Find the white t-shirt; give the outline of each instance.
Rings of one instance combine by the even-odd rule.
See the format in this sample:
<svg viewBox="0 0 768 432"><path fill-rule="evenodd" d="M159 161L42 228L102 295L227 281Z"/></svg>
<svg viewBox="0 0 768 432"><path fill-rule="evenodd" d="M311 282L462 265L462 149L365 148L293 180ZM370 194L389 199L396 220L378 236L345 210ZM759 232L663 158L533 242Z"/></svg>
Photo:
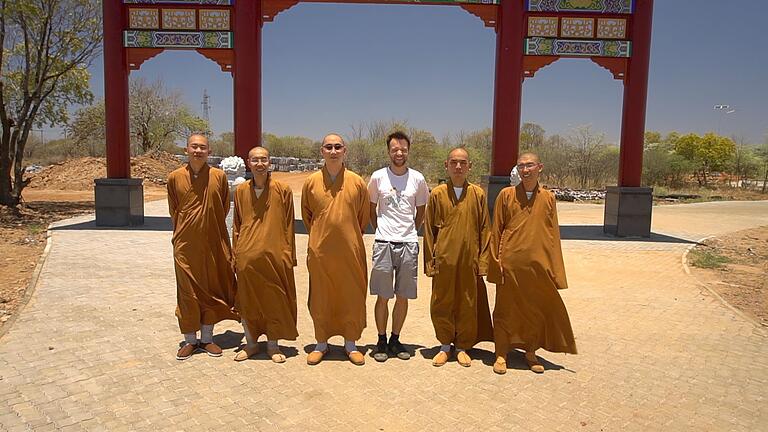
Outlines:
<svg viewBox="0 0 768 432"><path fill-rule="evenodd" d="M463 187L453 187L455 195L457 199L460 199L463 192Z"/></svg>
<svg viewBox="0 0 768 432"><path fill-rule="evenodd" d="M397 242L417 242L418 238L415 222L416 208L427 204L429 196L429 189L423 175L419 172L409 168L403 176L397 176L388 167L377 170L373 173L369 182L368 187L371 202L377 204L377 226L375 239L379 240Z"/></svg>

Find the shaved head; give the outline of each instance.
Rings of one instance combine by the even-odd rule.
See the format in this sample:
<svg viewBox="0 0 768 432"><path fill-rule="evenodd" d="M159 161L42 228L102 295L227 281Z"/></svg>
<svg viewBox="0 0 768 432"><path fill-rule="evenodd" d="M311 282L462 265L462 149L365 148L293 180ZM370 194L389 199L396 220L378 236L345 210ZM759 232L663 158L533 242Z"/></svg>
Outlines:
<svg viewBox="0 0 768 432"><path fill-rule="evenodd" d="M537 163L540 163L540 159L538 155L535 153L529 152L528 152L521 154L518 158L518 162L525 160Z"/></svg>
<svg viewBox="0 0 768 432"><path fill-rule="evenodd" d="M251 149L248 153L248 157L249 159L253 157L258 156L269 157L270 155L268 149L265 148L260 146L256 146Z"/></svg>
<svg viewBox="0 0 768 432"><path fill-rule="evenodd" d="M467 150L461 147L457 147L453 149L448 153L447 161L448 159L449 161L452 157L462 155L467 159L469 159L469 154Z"/></svg>
<svg viewBox="0 0 768 432"><path fill-rule="evenodd" d="M340 134L332 133L328 133L323 139L321 143L321 145L326 143L326 140L336 138L341 144L345 144L343 138ZM333 139L334 143L337 140Z"/></svg>

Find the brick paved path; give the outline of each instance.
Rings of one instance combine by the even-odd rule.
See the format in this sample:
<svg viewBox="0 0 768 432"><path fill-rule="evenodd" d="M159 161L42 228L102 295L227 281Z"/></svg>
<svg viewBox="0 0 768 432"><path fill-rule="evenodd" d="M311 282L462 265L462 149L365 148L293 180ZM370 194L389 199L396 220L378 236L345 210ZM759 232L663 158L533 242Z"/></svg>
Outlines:
<svg viewBox="0 0 768 432"><path fill-rule="evenodd" d="M350 365L339 351L340 340L332 340L337 352L317 367L307 367L304 352L312 346L312 328L304 302L307 295L306 236L298 236L300 266L295 270L299 297L299 341L286 344L289 360L277 366L264 357L241 363L231 361L243 333L233 322L216 326L216 341L226 349L222 359L199 355L181 363L173 358L180 337L174 316L175 292L167 214L163 201L147 204L148 225L141 229L105 230L95 228L90 217L66 221L52 232L53 245L32 298L8 333L0 339L0 430L266 430L450 430L669 430L768 430L768 338L765 332L731 311L684 273L681 257L691 240L768 224L768 203L709 203L654 208L653 241L623 241L601 237L602 206L561 204L565 259L571 289L561 292L570 312L580 355L542 354L548 370L541 376L527 371L521 356L510 361L510 371L503 377L492 373L492 344L479 344L472 367L466 370L453 361L438 370L428 360L437 351L428 311L429 281L421 277L419 299L412 304L402 338L416 349L416 356L408 361L392 359L381 365L369 358L364 368ZM360 343L376 342L370 298L369 324Z"/></svg>

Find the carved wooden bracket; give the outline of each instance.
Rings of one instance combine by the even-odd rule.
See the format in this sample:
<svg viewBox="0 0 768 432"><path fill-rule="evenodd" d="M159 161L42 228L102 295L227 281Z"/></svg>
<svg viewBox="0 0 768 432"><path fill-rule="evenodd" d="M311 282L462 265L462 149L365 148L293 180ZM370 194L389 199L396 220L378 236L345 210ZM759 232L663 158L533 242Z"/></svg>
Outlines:
<svg viewBox="0 0 768 432"><path fill-rule="evenodd" d="M281 12L286 10L294 6L299 3L299 0L262 0L262 22L269 22L273 21L276 16Z"/></svg>
<svg viewBox="0 0 768 432"><path fill-rule="evenodd" d="M528 78L532 78L538 70L558 60L561 57L555 56L523 56L523 79Z"/></svg>
<svg viewBox="0 0 768 432"><path fill-rule="evenodd" d="M597 57L591 57L590 59L595 63L611 72L615 79L624 81L626 78L628 66L628 58L619 58Z"/></svg>
<svg viewBox="0 0 768 432"><path fill-rule="evenodd" d="M484 22L486 27L496 28L498 5L470 4L462 4L461 7L465 10L474 15L478 17Z"/></svg>
<svg viewBox="0 0 768 432"><path fill-rule="evenodd" d="M143 62L149 59L154 57L160 53L165 49L162 48L125 48L126 54L126 62L129 70L139 70Z"/></svg>
<svg viewBox="0 0 768 432"><path fill-rule="evenodd" d="M227 72L233 72L234 53L234 49L197 49L195 50L205 57L215 62L220 66L222 71Z"/></svg>

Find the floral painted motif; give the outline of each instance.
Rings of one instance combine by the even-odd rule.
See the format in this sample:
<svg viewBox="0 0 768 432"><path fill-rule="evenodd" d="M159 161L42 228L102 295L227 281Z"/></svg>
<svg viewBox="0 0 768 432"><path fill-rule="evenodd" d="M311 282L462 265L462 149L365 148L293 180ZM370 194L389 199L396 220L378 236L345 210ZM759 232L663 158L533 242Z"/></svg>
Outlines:
<svg viewBox="0 0 768 432"><path fill-rule="evenodd" d="M206 10L199 10L199 26L200 30L230 30L230 10Z"/></svg>
<svg viewBox="0 0 768 432"><path fill-rule="evenodd" d="M628 41L606 40L568 40L548 38L532 37L526 39L525 44L525 55L565 56L606 57L630 57L631 51L631 43Z"/></svg>
<svg viewBox="0 0 768 432"><path fill-rule="evenodd" d="M131 8L129 8L129 28L140 29L155 29L159 28L159 9Z"/></svg>
<svg viewBox="0 0 768 432"><path fill-rule="evenodd" d="M528 36L553 37L558 37L558 17L528 17Z"/></svg>
<svg viewBox="0 0 768 432"><path fill-rule="evenodd" d="M567 38L594 38L594 19L590 18L575 18L565 17L561 19L561 29L560 36Z"/></svg>
<svg viewBox="0 0 768 432"><path fill-rule="evenodd" d="M208 32L140 31L133 30L124 32L124 47L131 48L201 48L224 49L233 48L233 38L231 32Z"/></svg>
<svg viewBox="0 0 768 432"><path fill-rule="evenodd" d="M534 12L581 12L604 13L629 14L633 12L633 0L527 0L527 10Z"/></svg>
<svg viewBox="0 0 768 432"><path fill-rule="evenodd" d="M162 9L162 29L187 30L192 30L196 29L196 11L193 9Z"/></svg>
<svg viewBox="0 0 768 432"><path fill-rule="evenodd" d="M627 27L625 19L603 18L598 18L597 37L603 39L625 39Z"/></svg>

